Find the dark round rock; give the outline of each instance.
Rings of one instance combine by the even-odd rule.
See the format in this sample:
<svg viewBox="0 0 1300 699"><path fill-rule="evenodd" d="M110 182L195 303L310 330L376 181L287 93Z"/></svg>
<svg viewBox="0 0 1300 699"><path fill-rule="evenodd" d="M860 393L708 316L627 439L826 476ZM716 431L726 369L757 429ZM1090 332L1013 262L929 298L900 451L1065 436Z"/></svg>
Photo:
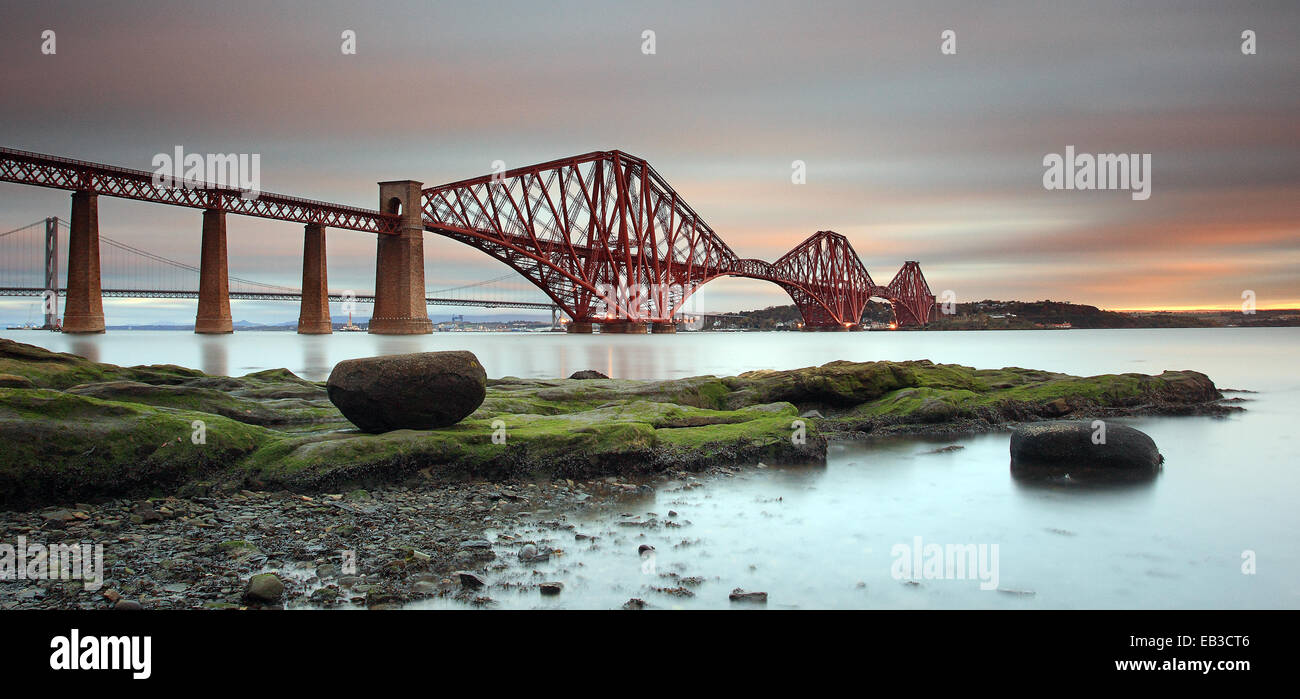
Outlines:
<svg viewBox="0 0 1300 699"><path fill-rule="evenodd" d="M399 429L430 429L455 424L475 411L482 403L486 394L486 373L473 353L466 351L449 351L382 356L345 360L335 366L327 382L328 397L347 419L366 432L382 432Z"/></svg>
<svg viewBox="0 0 1300 699"><path fill-rule="evenodd" d="M1142 431L1116 423L1104 423L1104 434L1098 421L1062 421L1029 424L1016 428L1010 439L1011 471L1014 477L1032 479L1054 479L1069 476L1070 480L1094 482L1147 480L1159 474L1164 460L1153 440Z"/></svg>
<svg viewBox="0 0 1300 699"><path fill-rule="evenodd" d="M573 373L569 378L572 379L608 379L609 377L600 372L592 370L582 370Z"/></svg>
<svg viewBox="0 0 1300 699"><path fill-rule="evenodd" d="M272 603L280 600L284 593L285 587L282 581L274 573L263 573L251 576L247 585L244 596L245 600L255 602Z"/></svg>

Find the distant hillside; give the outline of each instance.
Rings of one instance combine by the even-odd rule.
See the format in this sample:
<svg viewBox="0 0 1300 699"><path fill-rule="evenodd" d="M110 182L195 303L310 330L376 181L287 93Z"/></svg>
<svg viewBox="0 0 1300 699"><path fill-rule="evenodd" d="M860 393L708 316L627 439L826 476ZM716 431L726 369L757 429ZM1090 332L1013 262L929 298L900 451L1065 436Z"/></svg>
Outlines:
<svg viewBox="0 0 1300 699"><path fill-rule="evenodd" d="M1300 310L1259 311L1248 315L1239 311L1131 312L1105 311L1094 306L1049 300L1027 302L985 300L976 302L955 304L951 316L939 312L927 330L996 330L1069 328L1086 329L1134 328L1300 326ZM740 317L710 318L709 327L767 330L797 329L802 317L793 304L736 313ZM872 300L864 311L863 323L889 324L894 320L890 304Z"/></svg>
<svg viewBox="0 0 1300 699"><path fill-rule="evenodd" d="M1032 329L1068 325L1073 328L1088 329L1111 328L1191 327L1212 327L1216 325L1197 316L1187 315L1141 316L1111 311L1104 311L1094 306L1047 300L1030 302L985 300L971 303L955 304L955 314L945 315L941 311L931 325L932 329Z"/></svg>

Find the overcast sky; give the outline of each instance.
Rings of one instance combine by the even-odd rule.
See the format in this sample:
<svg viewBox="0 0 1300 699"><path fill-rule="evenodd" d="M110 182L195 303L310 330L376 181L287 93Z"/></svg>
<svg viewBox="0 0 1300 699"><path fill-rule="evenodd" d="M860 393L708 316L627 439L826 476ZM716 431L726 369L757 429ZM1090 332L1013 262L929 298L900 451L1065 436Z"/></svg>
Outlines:
<svg viewBox="0 0 1300 699"><path fill-rule="evenodd" d="M845 233L878 283L886 283L906 259L918 259L935 293L951 288L959 300L1052 298L1113 308L1239 307L1243 290L1254 290L1261 308L1300 304L1300 2L894 2L380 2L149 3L101 2L0 2L0 145L146 169L163 152L259 153L264 190L375 208L379 180L416 179L432 185L487 173L496 159L514 167L598 149L621 149L647 159L741 256L774 259L817 230ZM169 257L198 263L199 211L102 198L101 233ZM1046 191L1043 157L1072 145L1081 153L1150 153L1151 198L1136 201L1125 191ZM302 226L233 216L229 222L230 269L236 276L298 286ZM499 276L508 269L472 248L429 234L426 243L428 287L437 289ZM375 245L372 235L334 230L329 235L329 278L334 289L372 289ZM69 216L67 192L0 183L0 232L52 215ZM760 281L723 279L704 287L698 306L726 311L790 302L779 288ZM192 318L194 301L109 303L108 323ZM235 318L290 321L295 306L238 303ZM941 31L955 30L957 54L941 54ZM55 30L57 54L41 54L41 32ZM357 55L341 53L343 30L356 31ZM1257 32L1257 54L1241 53L1244 30ZM807 163L807 184L790 182L794 160ZM9 319L31 302L10 299L0 306ZM655 31L655 54L642 53L644 30Z"/></svg>

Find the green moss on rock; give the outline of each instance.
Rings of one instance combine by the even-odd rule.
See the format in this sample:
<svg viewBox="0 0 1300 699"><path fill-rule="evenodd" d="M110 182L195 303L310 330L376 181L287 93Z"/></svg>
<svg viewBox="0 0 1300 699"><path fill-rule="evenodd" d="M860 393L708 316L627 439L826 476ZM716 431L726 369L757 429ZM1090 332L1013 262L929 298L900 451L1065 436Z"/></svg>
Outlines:
<svg viewBox="0 0 1300 699"><path fill-rule="evenodd" d="M87 497L153 491L220 471L262 447L275 433L209 413L168 409L99 399L45 389L0 389L0 460L0 506L12 506ZM204 422L204 444L193 444L194 420Z"/></svg>
<svg viewBox="0 0 1300 699"><path fill-rule="evenodd" d="M736 377L701 376L667 381L540 379L489 379L486 398L476 411L460 423L439 429L366 434L353 429L327 400L323 387L279 368L238 377L211 376L176 366L116 367L0 339L0 372L14 377L0 395L0 506L30 506L99 495L167 492L182 484L329 489L418 478L427 482L526 477L587 477L700 468L723 462L824 460L827 434L857 435L957 429L985 429L1018 420L1157 412L1223 411L1219 392L1205 375L1190 371L1081 377L1019 368L981 369L928 362L838 362L796 370L748 372ZM193 420L204 421L206 444L192 444ZM799 419L799 415L814 408L826 417Z"/></svg>

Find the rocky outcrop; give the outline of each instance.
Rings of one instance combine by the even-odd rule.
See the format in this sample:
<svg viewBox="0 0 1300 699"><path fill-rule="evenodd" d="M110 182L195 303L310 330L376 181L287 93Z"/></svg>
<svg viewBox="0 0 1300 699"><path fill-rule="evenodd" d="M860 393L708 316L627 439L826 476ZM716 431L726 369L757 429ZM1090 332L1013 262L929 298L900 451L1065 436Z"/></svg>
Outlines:
<svg viewBox="0 0 1300 699"><path fill-rule="evenodd" d="M1014 430L1010 442L1011 472L1015 477L1027 479L1064 479L1081 482L1105 482L1147 480L1159 474L1164 460L1155 443L1147 434L1125 425L1100 421L1064 421L1024 425Z"/></svg>
<svg viewBox="0 0 1300 699"><path fill-rule="evenodd" d="M486 372L472 352L452 351L393 355L346 360L335 366L327 382L328 398L347 419L364 431L375 433L401 429L431 429L455 424L474 412L482 403L486 394Z"/></svg>
<svg viewBox="0 0 1300 699"><path fill-rule="evenodd" d="M0 340L0 372L23 378L0 394L0 507L27 507L141 493L206 492L244 488L310 492L413 480L427 485L478 480L628 476L703 469L731 463L809 463L826 459L828 434L852 439L879 435L988 430L1063 415L1074 419L1146 414L1220 413L1241 408L1223 405L1211 380L1191 371L1082 377L1017 368L986 370L927 362L836 363L805 369L659 381L501 378L487 381L460 361L461 373L472 374L466 402L452 411L450 426L368 433L355 431L321 386L279 368L239 377L210 376L178 366L119 367ZM365 386L352 417L388 428L386 412L414 391L417 416L438 407L428 386L421 393L399 358L380 358L351 385ZM342 389L343 363L336 372L335 390Z"/></svg>

